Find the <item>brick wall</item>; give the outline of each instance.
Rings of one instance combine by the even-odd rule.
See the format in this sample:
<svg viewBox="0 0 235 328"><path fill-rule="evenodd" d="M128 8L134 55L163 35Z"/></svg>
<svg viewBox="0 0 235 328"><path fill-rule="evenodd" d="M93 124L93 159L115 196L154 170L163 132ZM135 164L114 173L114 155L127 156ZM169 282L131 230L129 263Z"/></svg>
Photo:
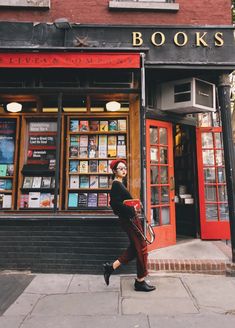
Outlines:
<svg viewBox="0 0 235 328"><path fill-rule="evenodd" d="M12 9L1 8L0 13L0 20L5 21L16 21L53 22L56 18L65 17L71 22L90 24L147 24L151 25L166 24L168 25L173 24L181 25L179 24L202 25L231 25L231 0L177 0L181 9L177 12L147 11L110 11L108 8L108 0L88 0L84 1L80 0L69 0L65 1L57 0L51 0L51 7L49 10L35 9L30 9L26 10L18 8L16 9L12 8Z"/></svg>

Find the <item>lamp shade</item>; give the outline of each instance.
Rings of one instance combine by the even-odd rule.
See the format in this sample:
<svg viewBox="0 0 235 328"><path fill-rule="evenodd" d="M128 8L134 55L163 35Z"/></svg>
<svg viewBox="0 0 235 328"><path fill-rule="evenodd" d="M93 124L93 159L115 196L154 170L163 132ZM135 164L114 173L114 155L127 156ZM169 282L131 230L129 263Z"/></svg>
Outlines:
<svg viewBox="0 0 235 328"><path fill-rule="evenodd" d="M17 113L15 112L20 112L22 109L22 104L15 102L10 102L12 103L8 103L6 106L7 111L10 112Z"/></svg>
<svg viewBox="0 0 235 328"><path fill-rule="evenodd" d="M106 110L109 111L119 111L121 107L121 104L119 102L115 101L109 101L111 102L106 103Z"/></svg>

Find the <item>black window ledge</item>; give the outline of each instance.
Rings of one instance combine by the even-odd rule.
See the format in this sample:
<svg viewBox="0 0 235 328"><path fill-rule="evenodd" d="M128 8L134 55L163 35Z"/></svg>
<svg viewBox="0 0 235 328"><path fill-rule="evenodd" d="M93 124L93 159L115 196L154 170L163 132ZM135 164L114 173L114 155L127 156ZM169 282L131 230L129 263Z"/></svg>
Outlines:
<svg viewBox="0 0 235 328"><path fill-rule="evenodd" d="M179 9L179 4L177 3L172 3L160 2L162 3L151 1L145 1L137 0L133 1L123 0L119 1L115 0L111 0L110 2L109 0L109 8L112 9L119 9L126 10L124 9L133 10L153 10L172 11L178 11Z"/></svg>

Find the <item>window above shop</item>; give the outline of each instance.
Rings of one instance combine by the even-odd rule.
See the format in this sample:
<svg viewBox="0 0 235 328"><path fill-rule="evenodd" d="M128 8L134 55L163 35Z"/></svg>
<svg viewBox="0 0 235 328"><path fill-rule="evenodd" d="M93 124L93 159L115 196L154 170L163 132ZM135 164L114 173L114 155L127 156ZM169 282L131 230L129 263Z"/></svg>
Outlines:
<svg viewBox="0 0 235 328"><path fill-rule="evenodd" d="M124 9L132 10L130 9L137 10L157 10L174 11L178 11L179 9L179 4L177 3L173 0L126 0L110 0L109 3L109 8L112 9L121 9L126 10Z"/></svg>
<svg viewBox="0 0 235 328"><path fill-rule="evenodd" d="M50 8L50 0L0 0L0 7L20 7L37 8Z"/></svg>

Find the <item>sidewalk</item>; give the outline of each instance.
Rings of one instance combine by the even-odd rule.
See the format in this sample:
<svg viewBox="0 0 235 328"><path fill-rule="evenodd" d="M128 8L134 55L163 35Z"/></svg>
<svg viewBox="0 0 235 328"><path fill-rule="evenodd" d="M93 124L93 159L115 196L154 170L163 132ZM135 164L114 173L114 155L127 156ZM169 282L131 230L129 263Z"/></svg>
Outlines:
<svg viewBox="0 0 235 328"><path fill-rule="evenodd" d="M149 253L148 262L149 271L156 272L162 271L167 272L198 273L215 274L227 274L234 275L235 271L235 265L231 263L232 257L231 245L226 245L226 243L222 241L203 241L199 239L186 239L182 240L178 240L176 245L171 246L155 250Z"/></svg>
<svg viewBox="0 0 235 328"><path fill-rule="evenodd" d="M235 278L220 275L188 274L159 274L151 274L150 279L157 287L156 291L149 293L134 292L133 287L134 277L130 275L124 276L115 275L111 277L110 287L105 286L102 276L80 275L63 275L49 274L25 275L33 279L16 300L0 317L0 327L9 328L90 328L105 328L109 327L116 328L156 328L160 327L173 328L196 327L231 328L235 326ZM6 278L12 274L1 274Z"/></svg>

